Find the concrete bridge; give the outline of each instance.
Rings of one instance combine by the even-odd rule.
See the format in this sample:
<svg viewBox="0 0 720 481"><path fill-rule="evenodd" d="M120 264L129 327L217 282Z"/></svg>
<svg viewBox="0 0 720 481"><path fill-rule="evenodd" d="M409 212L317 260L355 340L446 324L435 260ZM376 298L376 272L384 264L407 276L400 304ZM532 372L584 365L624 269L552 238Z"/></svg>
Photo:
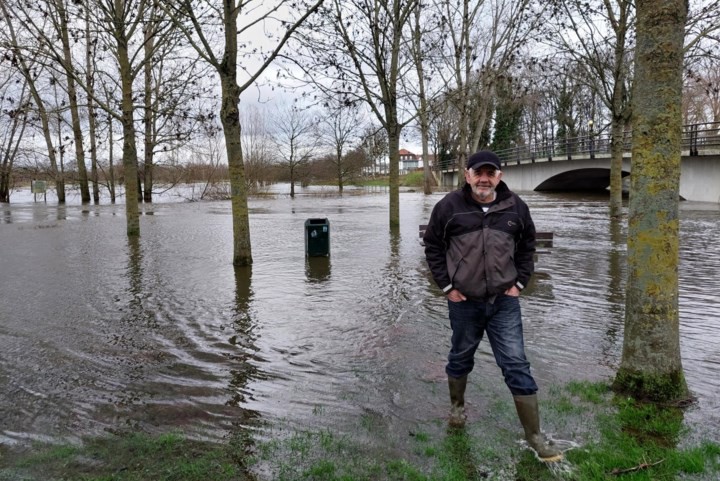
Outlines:
<svg viewBox="0 0 720 481"><path fill-rule="evenodd" d="M594 135L509 149L497 152L503 162L504 180L513 191L607 191L610 181L610 137L605 135ZM680 186L680 199L692 201L720 203L720 124L686 125L683 137ZM626 146L623 161L622 174L626 183L632 171L630 150L631 140L628 135L624 142ZM449 166L439 171L442 186L457 185L457 169Z"/></svg>

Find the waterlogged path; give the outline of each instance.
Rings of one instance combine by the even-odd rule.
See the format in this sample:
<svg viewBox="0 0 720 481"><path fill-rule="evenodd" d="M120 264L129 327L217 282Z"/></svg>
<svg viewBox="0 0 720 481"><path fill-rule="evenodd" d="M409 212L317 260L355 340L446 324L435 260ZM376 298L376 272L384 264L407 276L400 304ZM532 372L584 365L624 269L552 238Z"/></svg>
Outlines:
<svg viewBox="0 0 720 481"><path fill-rule="evenodd" d="M254 262L252 269L232 269L230 204L166 202L144 207L141 242L129 243L125 235L124 205L68 206L23 202L0 208L0 444L15 444L35 440L73 440L81 436L141 428L152 432L178 428L195 435L218 439L239 428L261 424L272 429L354 431L358 425L379 428L366 430L368 443L399 456L412 449L407 436L418 425L441 425L447 409L444 361L450 341L445 302L430 282L416 230L442 195L401 194L401 232L393 237L387 230L387 194L383 192L345 195L302 195L294 200L281 196L252 200L250 216ZM608 221L605 198L526 193L538 230L555 232L553 253L541 255L534 282L523 295L527 350L542 390L573 380L602 380L611 377L620 360L624 306L625 224ZM680 307L683 362L689 385L699 402L685 416L720 431L720 378L718 273L720 269L720 211L717 205L682 204ZM470 422L508 423L507 429L520 431L512 413L498 414L494 409L509 398L486 342L482 346L468 392ZM304 221L314 217L328 217L331 228L331 258L304 258Z"/></svg>

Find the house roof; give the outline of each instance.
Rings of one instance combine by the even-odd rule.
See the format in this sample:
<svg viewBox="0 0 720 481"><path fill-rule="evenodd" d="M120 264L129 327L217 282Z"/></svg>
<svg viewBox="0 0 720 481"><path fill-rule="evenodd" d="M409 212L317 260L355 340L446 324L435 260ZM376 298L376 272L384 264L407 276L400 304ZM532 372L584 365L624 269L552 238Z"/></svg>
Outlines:
<svg viewBox="0 0 720 481"><path fill-rule="evenodd" d="M399 152L400 155L408 155L415 156L415 154L405 149L400 149Z"/></svg>

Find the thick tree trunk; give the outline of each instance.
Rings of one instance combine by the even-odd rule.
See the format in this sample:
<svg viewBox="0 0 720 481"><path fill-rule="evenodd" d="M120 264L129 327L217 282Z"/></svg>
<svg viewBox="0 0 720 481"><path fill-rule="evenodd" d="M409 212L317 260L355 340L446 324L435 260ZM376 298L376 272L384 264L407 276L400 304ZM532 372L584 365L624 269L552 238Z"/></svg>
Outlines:
<svg viewBox="0 0 720 481"><path fill-rule="evenodd" d="M237 266L246 266L252 264L249 222L249 214L244 166L241 141L241 126L239 118L239 94L235 75L221 74L222 97L221 118L225 139L230 179L233 226L233 264Z"/></svg>
<svg viewBox="0 0 720 481"><path fill-rule="evenodd" d="M137 158L136 135L134 121L134 111L131 69L129 58L127 41L121 32L116 32L118 47L118 59L120 70L122 93L122 114L123 140L123 151L122 155L124 175L127 232L128 236L140 236L139 210L138 204L139 196L139 191L137 183Z"/></svg>
<svg viewBox="0 0 720 481"><path fill-rule="evenodd" d="M687 392L680 356L678 298L679 223L678 212L680 166L683 39L687 8L685 0L637 0L637 40L633 103L632 182L630 196L628 230L628 276L625 315L625 325L622 361L614 383L615 390L640 398L658 401L685 399Z"/></svg>

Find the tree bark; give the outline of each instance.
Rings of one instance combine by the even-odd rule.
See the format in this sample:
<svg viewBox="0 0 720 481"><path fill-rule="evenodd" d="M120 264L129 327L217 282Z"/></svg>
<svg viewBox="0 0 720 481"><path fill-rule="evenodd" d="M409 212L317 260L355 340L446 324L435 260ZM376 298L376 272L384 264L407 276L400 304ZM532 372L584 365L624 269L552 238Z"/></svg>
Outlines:
<svg viewBox="0 0 720 481"><path fill-rule="evenodd" d="M154 1L150 11L149 20L145 26L144 37L145 41L144 46L145 57L143 66L144 70L144 140L143 185L143 201L147 203L152 203L154 152L156 143L155 122L155 117L153 109L153 101L154 97L152 72L153 70L153 55L155 48L154 41L155 37L156 5Z"/></svg>
<svg viewBox="0 0 720 481"><path fill-rule="evenodd" d="M85 18L86 64L86 79L88 119L91 165L91 173L90 180L92 184L92 196L94 204L99 204L98 164L97 151L97 139L96 135L97 129L97 124L94 97L95 93L94 88L94 67L95 63L94 59L93 50L94 46L91 42L90 19L90 9L85 9Z"/></svg>
<svg viewBox="0 0 720 481"><path fill-rule="evenodd" d="M626 296L624 341L621 364L614 382L614 390L640 398L655 401L670 401L684 398L688 394L681 361L679 336L678 288L679 236L679 191L682 119L681 111L682 87L683 39L687 10L685 0L637 0L637 41L633 103L632 183L630 195L628 229L628 288Z"/></svg>
<svg viewBox="0 0 720 481"><path fill-rule="evenodd" d="M237 16L239 12L235 5L235 0L223 0L225 46L223 58L218 70L220 77L222 95L221 120L223 127L230 178L232 214L233 222L233 266L250 266L252 262L249 222L249 212L247 198L247 187L246 183L241 140L242 132L239 113L240 91L237 81L237 57L238 53L237 36Z"/></svg>
<svg viewBox="0 0 720 481"><path fill-rule="evenodd" d="M389 223L390 229L398 229L400 225L399 179L399 165L400 161L399 146L401 130L401 126L396 122L389 121L388 126L389 158Z"/></svg>
<svg viewBox="0 0 720 481"><path fill-rule="evenodd" d="M614 218L620 217L622 213L622 164L624 152L624 135L625 123L621 117L613 115L613 120L611 126L611 146L610 181L610 197L609 206L610 216Z"/></svg>
<svg viewBox="0 0 720 481"><path fill-rule="evenodd" d="M55 0L54 3L57 14L57 24L62 44L64 69L66 74L67 88L75 148L76 161L78 173L78 178L81 196L81 202L85 204L90 202L90 197L87 172L85 161L83 132L81 127L80 116L77 98L77 91L75 79L75 70L73 65L71 49L68 30L68 14L63 0Z"/></svg>
<svg viewBox="0 0 720 481"><path fill-rule="evenodd" d="M136 135L134 121L134 116L132 67L129 59L128 42L125 30L125 20L122 15L123 11L123 0L115 0L115 11L117 16L112 19L116 28L114 34L118 45L117 52L121 80L122 96L123 160L127 231L127 236L140 236L139 209L138 203L139 197L139 191L137 183L137 158Z"/></svg>

